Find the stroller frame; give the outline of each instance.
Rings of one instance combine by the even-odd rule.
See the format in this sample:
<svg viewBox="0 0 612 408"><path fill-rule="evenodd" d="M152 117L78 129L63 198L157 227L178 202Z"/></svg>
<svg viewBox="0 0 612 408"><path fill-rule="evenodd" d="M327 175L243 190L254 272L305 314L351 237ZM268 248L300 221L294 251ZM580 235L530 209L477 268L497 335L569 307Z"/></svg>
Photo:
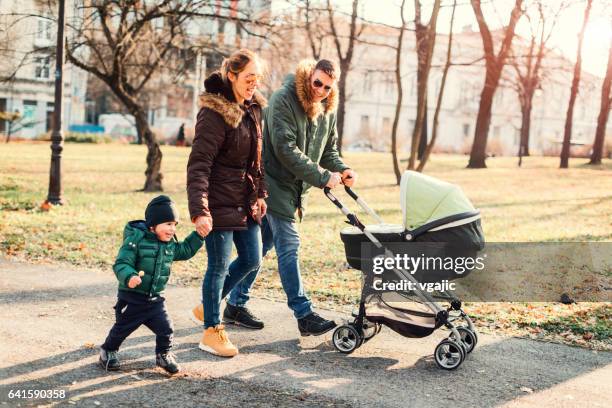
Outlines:
<svg viewBox="0 0 612 408"><path fill-rule="evenodd" d="M450 336L439 343L436 348L434 354L435 361L439 367L448 370L453 370L460 366L467 356L476 346L477 338L475 327L469 316L461 308L462 304L460 300L454 298L450 300L450 306L445 308L438 304L434 298L427 293L420 290L414 290L415 294L419 299L435 316L436 328L444 325L450 332ZM379 333L384 323L372 322L368 321L366 314L366 303L362 291L357 314L353 313L353 321L340 326L334 331L332 340L335 348L341 353L349 354L371 339ZM352 213L338 198L333 195L330 188L324 187L324 195L347 217L347 223L359 229L378 249L384 249L386 257L394 257L393 253L378 240L359 219L356 214ZM471 219L476 219L480 217L479 211L473 211L446 217L427 224L412 231L407 230L402 235L407 241L411 241L418 236L428 231L433 231L460 220ZM367 213L380 224L384 224L382 218L371 208L349 186L344 186L346 193ZM393 267L392 271L401 279L409 280L416 285L417 281L411 274ZM466 325L459 325L461 320Z"/></svg>

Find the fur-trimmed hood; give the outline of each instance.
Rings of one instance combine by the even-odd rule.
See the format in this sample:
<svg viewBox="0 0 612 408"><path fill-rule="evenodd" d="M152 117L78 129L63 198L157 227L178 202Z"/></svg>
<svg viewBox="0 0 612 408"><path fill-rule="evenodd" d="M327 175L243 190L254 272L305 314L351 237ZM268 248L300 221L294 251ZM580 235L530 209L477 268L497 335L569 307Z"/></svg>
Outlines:
<svg viewBox="0 0 612 408"><path fill-rule="evenodd" d="M238 128L244 115L244 111L236 101L230 86L225 83L220 72L216 71L209 76L204 82L205 92L199 95L199 109L207 108L219 113L227 124L233 128ZM267 107L267 101L263 95L257 90L250 102L257 105L261 108Z"/></svg>
<svg viewBox="0 0 612 408"><path fill-rule="evenodd" d="M316 61L312 60L301 60L298 65L295 72L295 88L298 99L300 103L307 115L311 120L315 119L322 114L327 114L336 110L338 102L338 91L337 86L333 87L326 99L318 103L313 103L312 98L310 82L311 75L316 65Z"/></svg>

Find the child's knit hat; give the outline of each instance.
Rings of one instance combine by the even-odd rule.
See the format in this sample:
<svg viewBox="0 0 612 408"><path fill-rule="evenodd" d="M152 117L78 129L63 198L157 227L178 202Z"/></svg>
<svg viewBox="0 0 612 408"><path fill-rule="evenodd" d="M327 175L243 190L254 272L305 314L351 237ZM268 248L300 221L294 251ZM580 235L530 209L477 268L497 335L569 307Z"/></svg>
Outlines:
<svg viewBox="0 0 612 408"><path fill-rule="evenodd" d="M147 206L145 213L145 220L147 227L153 227L159 224L171 221L175 221L178 222L179 216L174 202L166 195L161 195L154 198Z"/></svg>

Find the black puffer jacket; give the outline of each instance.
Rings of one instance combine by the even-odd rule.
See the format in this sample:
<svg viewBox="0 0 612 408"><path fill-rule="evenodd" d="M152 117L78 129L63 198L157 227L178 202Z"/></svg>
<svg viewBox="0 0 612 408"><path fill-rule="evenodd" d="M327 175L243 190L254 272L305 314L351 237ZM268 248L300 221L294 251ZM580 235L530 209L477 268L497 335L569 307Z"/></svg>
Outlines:
<svg viewBox="0 0 612 408"><path fill-rule="evenodd" d="M207 216L212 215L214 230L233 230L246 229L247 214L256 220L257 198L265 198L267 194L263 178L263 165L261 159L262 136L261 129L262 109L267 101L257 91L252 99L241 106L236 102L230 85L224 82L219 72L210 75L205 82L205 93L200 96L200 110L198 114L193 144L187 167L187 186L189 209L192 220L201 215Z"/></svg>

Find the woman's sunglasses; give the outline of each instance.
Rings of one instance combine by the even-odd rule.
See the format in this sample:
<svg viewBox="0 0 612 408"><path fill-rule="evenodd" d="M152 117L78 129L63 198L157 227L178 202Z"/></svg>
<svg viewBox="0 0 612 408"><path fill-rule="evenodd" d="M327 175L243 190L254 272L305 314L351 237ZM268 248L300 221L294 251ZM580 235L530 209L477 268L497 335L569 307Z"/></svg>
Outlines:
<svg viewBox="0 0 612 408"><path fill-rule="evenodd" d="M329 92L332 88L332 87L328 85L324 85L323 82L318 79L315 79L313 83L313 86L316 88L321 88L319 87L325 86L324 87L325 91Z"/></svg>
<svg viewBox="0 0 612 408"><path fill-rule="evenodd" d="M249 75L247 79L245 81L248 86L251 86L255 84L261 84L263 81L263 76L261 75Z"/></svg>

